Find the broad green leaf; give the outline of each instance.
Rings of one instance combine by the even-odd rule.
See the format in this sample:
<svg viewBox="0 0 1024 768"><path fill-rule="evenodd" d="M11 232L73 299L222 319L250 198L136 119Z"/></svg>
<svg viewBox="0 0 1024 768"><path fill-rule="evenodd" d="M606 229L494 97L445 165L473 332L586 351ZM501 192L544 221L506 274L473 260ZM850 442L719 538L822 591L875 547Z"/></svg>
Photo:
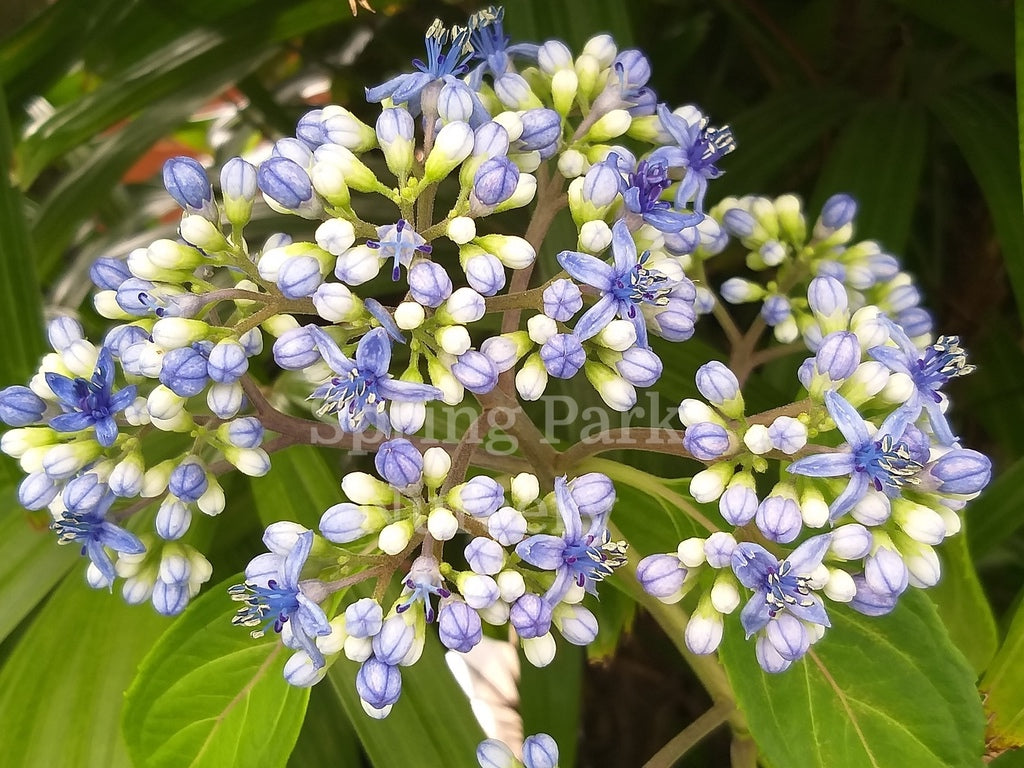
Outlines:
<svg viewBox="0 0 1024 768"><path fill-rule="evenodd" d="M510 5L507 9L506 25L516 41L534 40L541 41L554 37L564 40L574 52L579 52L587 40L595 34L606 33L611 34L621 49L632 45L632 26L630 22L629 6L615 0L592 0L586 4L586 13L580 13L580 8L571 4L547 2L543 0L530 0Z"/></svg>
<svg viewBox="0 0 1024 768"><path fill-rule="evenodd" d="M242 580L242 575L209 589L178 617L145 658L126 696L124 732L129 751L138 766L176 768L229 768L233 766L284 766L299 734L310 690L289 686L281 674L290 652L273 632L259 641L250 637L249 632L230 623L238 606L227 595L226 585Z"/></svg>
<svg viewBox="0 0 1024 768"><path fill-rule="evenodd" d="M4 604L4 611L0 615L0 641L7 637L11 632L43 599L76 563L83 564L76 547L57 545L56 536L29 514L10 508L0 514L0 604ZM14 491L9 489L3 496L11 495Z"/></svg>
<svg viewBox="0 0 1024 768"><path fill-rule="evenodd" d="M11 184L12 133L6 109L0 109L0 325L5 331L4 353L0 361L0 380L5 385L12 382L22 383L35 371L43 346L41 299L34 266L34 256L25 216L25 202L21 195ZM0 87L0 103L3 103L3 91Z"/></svg>
<svg viewBox="0 0 1024 768"><path fill-rule="evenodd" d="M1010 97L981 86L947 92L932 102L931 107L958 146L980 186L992 215L1012 288L1015 294L1019 313L1024 317L1024 221L1019 159L1014 159L1018 150L1018 138L1013 129L1016 113Z"/></svg>
<svg viewBox="0 0 1024 768"><path fill-rule="evenodd" d="M927 123L925 111L915 104L880 102L864 105L844 124L821 172L810 209L812 218L831 194L849 193L858 201L857 234L859 238L880 240L884 247L898 253L905 248L918 199L927 142ZM881 135L886 137L884 142L878 142Z"/></svg>
<svg viewBox="0 0 1024 768"><path fill-rule="evenodd" d="M1024 746L1024 653L1024 603L1018 602L1012 621L1003 643L991 663L979 686L985 702L985 710L989 719L987 739L989 749L996 751Z"/></svg>
<svg viewBox="0 0 1024 768"><path fill-rule="evenodd" d="M326 682L313 686L299 737L288 761L289 768L307 768L333 765L348 768L356 768L361 765L362 752L357 734L349 722L338 695L333 686Z"/></svg>
<svg viewBox="0 0 1024 768"><path fill-rule="evenodd" d="M167 619L156 614L149 605L128 606L118 594L89 590L80 571L67 576L57 590L33 618L0 672L0 750L4 764L14 766L74 766L78 768L132 768L119 727L124 690L129 686L138 664L169 623Z"/></svg>
<svg viewBox="0 0 1024 768"><path fill-rule="evenodd" d="M984 720L973 671L949 639L932 604L924 594L913 590L901 597L899 607L887 617L865 617L844 607L830 607L831 628L803 659L781 674L765 674L756 663L753 642L745 640L737 616L730 616L720 654L765 765L781 768L796 766L828 766L832 768L886 768L897 765L930 768L944 766L981 766Z"/></svg>
<svg viewBox="0 0 1024 768"><path fill-rule="evenodd" d="M953 641L979 674L987 667L998 646L998 633L991 607L983 591L970 554L966 530L946 541L938 550L942 568L942 579L929 593Z"/></svg>
<svg viewBox="0 0 1024 768"><path fill-rule="evenodd" d="M559 638L558 649L555 658L549 666L539 669L533 666L520 650L519 710L523 721L523 734L528 735L543 732L553 737L559 746L559 759L561 764L569 766L575 765L576 745L582 701L583 676L586 672L586 662L584 649L569 644ZM614 589L602 590L602 598L608 593L617 595Z"/></svg>
<svg viewBox="0 0 1024 768"><path fill-rule="evenodd" d="M355 690L355 678L359 665L340 657L335 661L322 685L332 685L375 768L405 768L412 765L476 768L475 747L484 737L469 704L444 661L444 650L437 638L435 628L427 629L427 640L422 657L414 666L402 668L403 684L402 696L387 720L377 721L365 715ZM252 483L259 517L265 524L277 520L293 520L315 528L323 511L341 500L340 473L332 472L320 450L307 446L296 446L274 455L272 472Z"/></svg>

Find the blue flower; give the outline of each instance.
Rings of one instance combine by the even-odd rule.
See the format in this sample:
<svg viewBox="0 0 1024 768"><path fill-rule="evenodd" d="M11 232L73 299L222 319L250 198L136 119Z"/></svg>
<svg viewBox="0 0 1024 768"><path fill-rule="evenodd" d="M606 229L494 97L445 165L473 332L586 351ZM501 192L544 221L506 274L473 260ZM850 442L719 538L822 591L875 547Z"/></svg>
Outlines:
<svg viewBox="0 0 1024 768"><path fill-rule="evenodd" d="M873 436L869 434L867 424L852 405L836 392L830 389L824 396L828 412L847 441L849 451L816 454L799 459L788 467L788 472L811 477L838 477L849 475L850 479L846 489L830 504L830 520L834 521L851 509L864 497L870 485L890 497L896 497L904 484L915 481L915 475L923 466L912 457L910 448L903 436L913 412L904 407L893 412Z"/></svg>
<svg viewBox="0 0 1024 768"><path fill-rule="evenodd" d="M718 128L710 127L708 118L701 116L692 122L670 111L665 104L659 104L658 113L662 125L677 143L677 146L657 148L651 155L650 160L663 160L671 167L680 167L686 170L677 190L675 202L676 207L682 209L692 200L695 212L703 213L703 204L709 180L720 177L723 173L715 164L723 157L735 149L736 144L728 125Z"/></svg>
<svg viewBox="0 0 1024 768"><path fill-rule="evenodd" d="M674 233L688 227L696 226L704 218L702 213L682 213L673 209L670 203L660 199L661 195L672 183L668 176L668 164L663 160L641 160L637 165L635 171L628 172L624 178L620 177L620 188L626 208L633 214L640 216L647 223L662 232ZM618 156L611 152L607 162L618 168Z"/></svg>
<svg viewBox="0 0 1024 768"><path fill-rule="evenodd" d="M441 391L433 386L393 379L388 371L391 357L391 343L385 328L375 328L364 335L357 345L354 361L345 356L334 340L318 327L310 326L309 331L319 351L329 366L337 375L327 380L311 394L310 398L324 400L317 414L337 413L342 430L356 432L363 431L369 422L384 434L390 434L391 424L385 412L388 401L407 402L424 402L442 397Z"/></svg>
<svg viewBox="0 0 1024 768"><path fill-rule="evenodd" d="M566 476L556 478L554 486L557 509L564 528L562 536L539 534L530 537L517 544L516 552L524 561L540 569L555 572L555 579L544 598L551 605L558 603L574 583L596 595L596 584L626 562L624 542L612 542L606 526L607 515L592 517L589 528L584 532L581 511L567 488Z"/></svg>
<svg viewBox="0 0 1024 768"><path fill-rule="evenodd" d="M784 560L779 560L760 545L750 542L739 543L732 555L732 569L741 583L755 592L741 611L741 622L748 638L766 626L782 612L788 612L800 620L829 627L830 623L822 601L809 587L810 574L820 565L831 541L831 533L810 538L799 546Z"/></svg>
<svg viewBox="0 0 1024 768"><path fill-rule="evenodd" d="M432 623L436 615L431 601L434 595L446 600L452 594L443 585L437 562L434 558L427 556L419 556L413 563L403 583L404 588L403 593L405 600L395 608L397 613L402 613L409 609L415 603L420 601L424 604L425 619L427 623Z"/></svg>
<svg viewBox="0 0 1024 768"><path fill-rule="evenodd" d="M945 445L950 445L957 441L941 408L942 398L938 391L950 379L974 372L975 366L967 364L966 352L959 346L959 338L955 336L940 336L936 342L921 351L910 339L902 327L890 321L888 325L891 338L898 346L876 346L867 351L869 355L893 371L906 374L913 380L915 391L905 405L910 411L910 422L916 421L922 410L926 412L936 437Z"/></svg>
<svg viewBox="0 0 1024 768"><path fill-rule="evenodd" d="M105 548L126 554L140 554L146 551L141 541L133 534L105 519L106 514L116 497L95 473L89 473L75 478L66 485L62 496L66 510L50 526L58 535L59 543L82 542L82 555L87 555L109 585L115 580L115 567Z"/></svg>
<svg viewBox="0 0 1024 768"><path fill-rule="evenodd" d="M472 52L469 29L453 27L449 32L437 18L428 29L425 37L426 61L414 60L413 64L418 71L414 73L401 74L373 88L366 89L366 101L378 103L389 97L394 104L407 103L411 114L417 114L420 110L420 98L423 91L429 84L442 80L447 76L458 77L466 73Z"/></svg>
<svg viewBox="0 0 1024 768"><path fill-rule="evenodd" d="M115 393L113 389L114 373L113 359L110 350L103 346L99 353L97 367L90 382L78 377L74 379L55 373L45 373L45 381L56 396L65 412L50 420L50 427L59 432L73 432L95 427L97 441L104 447L110 447L118 436L118 427L113 415L123 410L136 398L136 387L132 384Z"/></svg>
<svg viewBox="0 0 1024 768"><path fill-rule="evenodd" d="M469 22L470 36L472 47L472 62L481 62L470 73L469 82L472 87L478 88L485 72L489 72L495 78L499 78L511 70L511 56L518 55L536 62L540 45L525 43L509 45L509 39L503 28L504 8L491 6L472 15Z"/></svg>
<svg viewBox="0 0 1024 768"><path fill-rule="evenodd" d="M590 254L568 251L558 253L557 260L572 277L599 290L601 294L599 301L584 313L575 326L574 334L583 342L601 331L616 315L631 322L636 330L637 342L642 347L648 347L648 336L645 318L639 310L642 305L667 306L670 301L670 293L675 284L669 277L658 271L644 267L649 255L647 251L638 257L635 243L625 222L620 220L614 224L612 246L614 260L612 266Z"/></svg>
<svg viewBox="0 0 1024 768"><path fill-rule="evenodd" d="M377 227L378 239L374 240L368 240L366 244L370 249L377 249L382 260L393 259L392 279L397 281L400 276L400 265L404 265L408 269L416 253L431 254L432 248L405 220L401 219L395 224Z"/></svg>
<svg viewBox="0 0 1024 768"><path fill-rule="evenodd" d="M258 627L251 632L252 637L261 637L270 626L280 634L285 623L291 622L291 634L310 658L315 669L324 667L324 659L315 642L315 637L330 635L331 629L325 613L315 601L305 595L299 579L313 544L313 531L306 531L297 537L294 547L285 555L262 555L261 558L277 558L276 578L268 578L264 575L230 587L228 591L233 600L245 603L232 620L233 625Z"/></svg>

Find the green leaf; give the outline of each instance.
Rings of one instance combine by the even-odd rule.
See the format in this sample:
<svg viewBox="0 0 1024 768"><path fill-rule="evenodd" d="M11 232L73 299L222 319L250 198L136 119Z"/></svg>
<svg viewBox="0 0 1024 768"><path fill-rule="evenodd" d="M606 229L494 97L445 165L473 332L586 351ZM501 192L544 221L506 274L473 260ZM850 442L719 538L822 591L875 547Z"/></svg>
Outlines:
<svg viewBox="0 0 1024 768"><path fill-rule="evenodd" d="M544 40L554 37L564 40L575 51L580 51L587 40L595 34L604 33L612 34L620 49L632 46L633 38L628 5L616 0L591 0L586 4L586 13L579 13L580 9L569 4L548 2L544 0L529 0L515 4L507 10L506 25L514 40Z"/></svg>
<svg viewBox="0 0 1024 768"><path fill-rule="evenodd" d="M842 192L850 194L858 201L857 237L879 240L888 249L901 253L907 244L916 205L920 195L920 181L924 165L927 136L927 120L924 110L915 104L878 102L864 105L843 126L819 178L810 211L816 212L830 195ZM883 143L877 139L882 134L887 138Z"/></svg>
<svg viewBox="0 0 1024 768"><path fill-rule="evenodd" d="M1012 128L1017 115L1010 97L981 86L974 86L945 93L930 105L963 154L982 191L991 212L1020 315L1024 317L1024 209L1019 161L1012 161L1018 150L1018 139Z"/></svg>
<svg viewBox="0 0 1024 768"><path fill-rule="evenodd" d="M971 664L976 673L984 671L995 653L998 645L998 633L991 607L983 591L970 554L966 531L961 531L960 535L947 539L938 551L942 569L942 579L929 593L953 641Z"/></svg>
<svg viewBox="0 0 1024 768"><path fill-rule="evenodd" d="M233 766L284 766L298 736L310 691L288 685L281 674L290 652L273 632L263 640L253 640L247 631L230 623L237 606L230 600L223 582L192 603L149 652L125 698L124 731L130 753L138 766L177 768L229 768ZM241 581L241 575L226 583Z"/></svg>
<svg viewBox="0 0 1024 768"><path fill-rule="evenodd" d="M26 514L8 508L0 518L0 603L5 607L0 616L0 641L7 637L11 632L49 593L75 563L81 563L78 550L74 547L57 546L56 537L45 527ZM9 488L5 496L14 494Z"/></svg>
<svg viewBox="0 0 1024 768"><path fill-rule="evenodd" d="M533 666L520 650L519 710L523 723L523 732L526 736L541 732L546 733L553 737L559 746L560 763L569 766L575 765L577 738L582 701L582 687L586 666L584 649L559 641L557 653L551 664L539 669ZM604 590L601 598L607 593L616 594L614 590Z"/></svg>
<svg viewBox="0 0 1024 768"><path fill-rule="evenodd" d="M0 750L4 764L15 766L74 766L78 768L132 768L119 727L123 693L131 681L137 665L169 623L149 606L128 606L118 595L88 589L80 572L70 574L32 620L0 672Z"/></svg>
<svg viewBox="0 0 1024 768"><path fill-rule="evenodd" d="M474 756L476 746L484 737L469 704L444 661L444 651L433 627L429 627L422 657L414 666L402 668L403 686L401 698L388 718L378 722L365 714L355 689L355 678L359 665L341 656L334 662L323 685L330 684L336 692L369 757L376 768L406 768L412 765L477 768ZM323 511L343 498L339 490L340 476L329 468L321 450L308 446L296 446L274 455L272 472L252 482L258 512L263 523L286 519L315 527ZM357 587L351 591L358 596L361 590Z"/></svg>
<svg viewBox="0 0 1024 768"><path fill-rule="evenodd" d="M357 734L349 722L337 693L328 682L313 686L303 724L296 744L288 761L289 768L305 768L334 765L352 768L362 765L361 759L362 753Z"/></svg>
<svg viewBox="0 0 1024 768"><path fill-rule="evenodd" d="M1003 643L990 665L979 686L985 702L985 710L989 718L987 745L992 752L1024 746L1024 664L1020 663L1024 655L1024 602L1018 602L1012 621Z"/></svg>
<svg viewBox="0 0 1024 768"><path fill-rule="evenodd" d="M897 765L929 768L943 766L980 766L983 746L984 718L974 682L974 673L949 639L932 604L925 595L913 589L901 597L899 607L887 617L865 617L846 608L830 608L832 627L821 641L786 672L774 675L763 672L756 662L753 643L745 640L737 616L730 617L720 655L766 766L828 766L832 768L880 768Z"/></svg>
<svg viewBox="0 0 1024 768"><path fill-rule="evenodd" d="M969 7L954 3L936 2L932 0L892 0L898 5L930 24L949 33L987 56L994 62L1007 68L1011 65L1013 52L1011 11L1007 5L989 0L972 0Z"/></svg>
<svg viewBox="0 0 1024 768"><path fill-rule="evenodd" d="M25 216L25 203L20 193L11 186L12 132L6 109L0 109L0 245L0 325L5 331L4 355L0 359L0 379L4 382L25 381L36 369L43 347L41 300L34 267L34 256ZM3 90L0 88L0 105L3 101Z"/></svg>

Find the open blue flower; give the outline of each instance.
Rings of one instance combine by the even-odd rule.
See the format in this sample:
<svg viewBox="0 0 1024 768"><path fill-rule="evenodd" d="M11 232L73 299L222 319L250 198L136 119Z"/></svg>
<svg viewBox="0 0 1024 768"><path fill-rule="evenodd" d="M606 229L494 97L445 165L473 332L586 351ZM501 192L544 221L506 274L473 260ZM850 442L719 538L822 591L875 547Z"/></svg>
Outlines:
<svg viewBox="0 0 1024 768"><path fill-rule="evenodd" d="M955 336L940 336L937 341L922 351L912 342L902 327L891 320L888 324L890 337L898 346L876 346L868 350L869 355L893 371L906 374L912 379L915 391L905 405L910 411L910 422L916 421L923 409L926 413L935 435L943 445L950 445L957 441L941 408L942 399L938 391L951 379L974 372L975 367L968 364L966 354L959 344L959 338Z"/></svg>
<svg viewBox="0 0 1024 768"><path fill-rule="evenodd" d="M814 594L809 585L810 575L821 563L831 541L831 533L810 538L799 546L785 559L781 561L760 545L748 541L738 544L731 557L732 570L744 586L755 591L742 610L741 621L748 638L762 629L782 612L788 612L798 619L828 627L830 623L821 598Z"/></svg>
<svg viewBox="0 0 1024 768"><path fill-rule="evenodd" d="M639 216L648 224L664 233L675 233L685 228L695 226L704 218L702 213L682 213L674 209L668 201L661 200L661 195L672 183L668 176L668 166L665 160L641 160L637 165L635 170L627 173L624 178L620 177L620 188L626 208L629 212ZM608 161L617 167L617 156L611 152Z"/></svg>
<svg viewBox="0 0 1024 768"><path fill-rule="evenodd" d="M285 555L262 555L261 566L262 575L233 586L228 590L233 600L245 603L232 620L235 625L256 627L251 633L253 637L260 637L271 627L280 634L285 623L290 623L292 635L309 657L315 670L324 667L324 659L315 642L315 637L330 635L331 628L323 609L303 592L300 576L313 544L313 531L306 531L297 537L294 547ZM266 569L267 558L276 558L277 569ZM269 579L266 573L276 571Z"/></svg>
<svg viewBox="0 0 1024 768"><path fill-rule="evenodd" d="M527 563L541 569L555 572L555 580L544 597L550 605L557 604L574 583L596 595L596 584L626 562L624 542L611 542L606 525L607 515L592 516L588 529L584 531L580 509L567 488L566 476L556 478L554 485L556 504L564 529L562 536L536 534L520 542L516 547L516 553Z"/></svg>
<svg viewBox="0 0 1024 768"><path fill-rule="evenodd" d="M636 330L637 342L642 347L648 347L648 333L645 319L640 310L642 305L665 306L669 304L671 292L676 283L663 273L644 267L650 254L646 251L638 257L636 245L624 220L618 220L613 227L613 265L593 256L582 252L564 251L558 254L557 260L572 277L599 290L601 294L599 301L584 313L575 326L574 333L582 341L595 336L616 316L630 321Z"/></svg>
<svg viewBox="0 0 1024 768"><path fill-rule="evenodd" d="M400 266L404 266L408 269L416 253L431 254L432 246L410 226L404 219L399 219L396 224L377 227L378 239L369 239L366 244L369 248L379 250L379 255L382 260L393 260L392 280L398 281L400 274Z"/></svg>
<svg viewBox="0 0 1024 768"><path fill-rule="evenodd" d="M663 160L671 167L680 167L686 170L676 193L675 204L677 208L685 208L691 200L696 212L703 213L703 205L709 179L719 178L723 173L716 164L721 158L735 149L736 143L728 126L717 128L709 126L709 119L703 116L692 122L670 111L665 104L659 104L658 115L662 125L676 142L678 146L660 147L651 153L650 160Z"/></svg>
<svg viewBox="0 0 1024 768"><path fill-rule="evenodd" d="M114 416L135 400L136 388L133 384L117 392L113 392L114 370L113 359L110 350L103 346L99 353L97 368L90 381L77 377L73 379L56 373L45 373L45 381L57 398L65 412L50 420L50 427L59 432L75 432L95 426L97 441L104 447L110 447L118 436L118 427Z"/></svg>
<svg viewBox="0 0 1024 768"><path fill-rule="evenodd" d="M852 405L836 392L832 390L825 393L825 403L829 413L847 442L849 450L811 455L797 460L788 467L788 472L811 477L834 477L851 476L845 490L830 504L830 520L834 521L851 509L864 497L870 486L890 497L896 497L905 483L912 482L922 465L912 457L911 449L903 437L913 412L905 407L895 410L884 422L873 436L869 433L867 424Z"/></svg>
<svg viewBox="0 0 1024 768"><path fill-rule="evenodd" d="M469 29L454 27L449 31L437 18L428 29L425 36L426 60L413 60L417 72L398 75L375 87L366 89L366 101L378 103L389 97L396 104L407 103L411 114L418 114L420 110L420 98L424 89L432 83L443 80L446 76L459 77L467 71L469 59L472 53Z"/></svg>
<svg viewBox="0 0 1024 768"><path fill-rule="evenodd" d="M403 593L404 601L395 608L397 613L402 613L409 609L414 603L421 601L424 607L425 622L432 623L436 615L432 602L434 595L444 600L451 596L450 591L444 587L442 578L439 571L437 560L429 556L420 556L413 562L409 572L403 582Z"/></svg>
<svg viewBox="0 0 1024 768"><path fill-rule="evenodd" d="M320 353L336 375L322 384L309 397L324 401L317 414L337 413L342 430L360 432L370 423L384 434L390 434L391 424L385 411L389 401L406 402L421 402L441 398L442 392L434 386L397 380L388 373L391 359L391 343L384 328L374 328L365 334L357 346L354 360L347 358L334 340L321 329L314 326L309 331Z"/></svg>
<svg viewBox="0 0 1024 768"><path fill-rule="evenodd" d="M142 554L146 548L136 536L106 519L105 516L116 497L95 473L88 473L71 480L65 487L62 496L66 509L50 526L55 531L61 544L80 542L82 546L82 554L87 555L103 576L107 584L112 584L116 575L113 563L105 548L126 554Z"/></svg>
<svg viewBox="0 0 1024 768"><path fill-rule="evenodd" d="M472 15L469 22L470 38L472 49L472 61L480 63L470 72L469 83L474 88L479 88L484 72L488 72L495 78L499 78L512 70L511 56L518 55L536 62L540 45L525 43L510 45L510 41L503 28L504 8L491 6Z"/></svg>

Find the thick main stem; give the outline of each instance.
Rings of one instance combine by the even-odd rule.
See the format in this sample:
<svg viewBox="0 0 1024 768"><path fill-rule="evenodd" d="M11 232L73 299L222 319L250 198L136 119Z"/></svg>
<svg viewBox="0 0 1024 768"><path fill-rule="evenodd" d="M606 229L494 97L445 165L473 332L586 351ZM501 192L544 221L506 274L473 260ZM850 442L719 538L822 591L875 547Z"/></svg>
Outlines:
<svg viewBox="0 0 1024 768"><path fill-rule="evenodd" d="M643 768L672 768L688 751L716 729L727 721L732 710L729 706L720 703L713 706L666 744L649 760L645 763Z"/></svg>

